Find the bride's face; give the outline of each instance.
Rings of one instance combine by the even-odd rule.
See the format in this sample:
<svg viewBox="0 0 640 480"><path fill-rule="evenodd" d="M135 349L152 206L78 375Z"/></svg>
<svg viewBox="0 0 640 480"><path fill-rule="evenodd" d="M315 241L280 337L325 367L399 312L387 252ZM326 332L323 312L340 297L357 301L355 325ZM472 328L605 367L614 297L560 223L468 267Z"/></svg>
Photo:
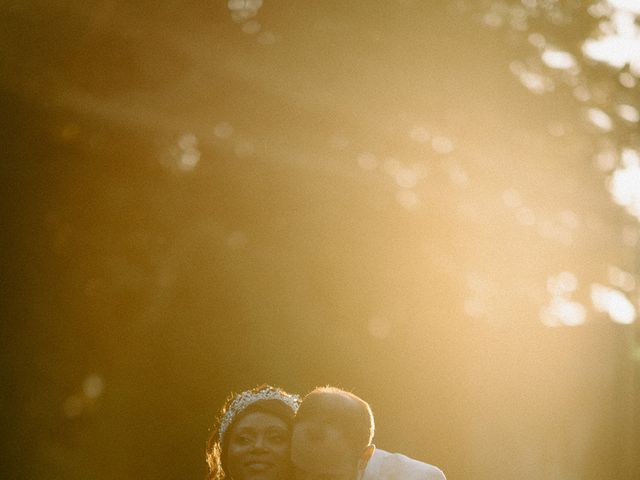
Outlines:
<svg viewBox="0 0 640 480"><path fill-rule="evenodd" d="M253 412L238 421L229 433L226 460L228 473L233 480L278 480L285 479L289 470L290 431L284 421L273 415L261 412Z"/></svg>

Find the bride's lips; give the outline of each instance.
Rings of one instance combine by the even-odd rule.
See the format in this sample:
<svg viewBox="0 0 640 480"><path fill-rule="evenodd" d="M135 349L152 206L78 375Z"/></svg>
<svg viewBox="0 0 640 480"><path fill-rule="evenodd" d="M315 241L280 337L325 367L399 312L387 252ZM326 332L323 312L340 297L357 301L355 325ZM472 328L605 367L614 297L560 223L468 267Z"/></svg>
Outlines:
<svg viewBox="0 0 640 480"><path fill-rule="evenodd" d="M247 468L253 471L264 471L269 469L273 467L273 463L266 461L253 461L249 462L246 462L245 465Z"/></svg>

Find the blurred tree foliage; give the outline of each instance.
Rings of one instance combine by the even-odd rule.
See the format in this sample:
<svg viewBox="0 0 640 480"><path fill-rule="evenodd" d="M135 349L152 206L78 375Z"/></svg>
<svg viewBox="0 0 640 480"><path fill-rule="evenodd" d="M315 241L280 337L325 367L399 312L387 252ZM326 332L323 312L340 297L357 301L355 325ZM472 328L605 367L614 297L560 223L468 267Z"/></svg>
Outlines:
<svg viewBox="0 0 640 480"><path fill-rule="evenodd" d="M3 209L2 395L4 471L5 478L203 478L206 433L227 393L267 381L301 393L326 382L350 388L371 402L378 419L377 445L435 463L451 478L638 478L638 322L624 326L591 307L590 284L609 284L638 308L639 225L631 210L612 201L611 181L624 164L623 151L638 151L638 71L604 65L584 53L585 41L606 35L618 2L492 1L289 2L266 0L247 10L233 9L234 2L109 2L14 2L1 6L4 60L0 66L0 101L4 118ZM563 299L586 308L580 326L564 326L564 317L546 317L557 278L575 280Z"/></svg>

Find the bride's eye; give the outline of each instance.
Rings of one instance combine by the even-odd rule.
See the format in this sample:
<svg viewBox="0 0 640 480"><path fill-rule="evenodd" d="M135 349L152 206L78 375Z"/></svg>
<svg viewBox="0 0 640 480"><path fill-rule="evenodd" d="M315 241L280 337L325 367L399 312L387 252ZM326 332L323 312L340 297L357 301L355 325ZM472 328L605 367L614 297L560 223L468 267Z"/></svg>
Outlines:
<svg viewBox="0 0 640 480"><path fill-rule="evenodd" d="M236 443L240 445L248 445L251 441L251 437L247 435L239 435L234 438L234 443Z"/></svg>
<svg viewBox="0 0 640 480"><path fill-rule="evenodd" d="M283 433L274 433L269 436L270 440L275 443L285 443L287 440L287 436Z"/></svg>

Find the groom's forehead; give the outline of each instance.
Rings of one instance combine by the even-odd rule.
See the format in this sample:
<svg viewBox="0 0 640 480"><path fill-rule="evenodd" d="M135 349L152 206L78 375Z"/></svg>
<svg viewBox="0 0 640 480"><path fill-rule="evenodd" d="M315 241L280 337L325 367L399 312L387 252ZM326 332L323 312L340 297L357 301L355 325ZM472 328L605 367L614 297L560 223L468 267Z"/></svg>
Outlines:
<svg viewBox="0 0 640 480"><path fill-rule="evenodd" d="M357 421L358 413L357 405L354 400L344 395L334 393L316 392L307 396L302 403L296 416L296 423L311 421L333 425L342 429L347 429Z"/></svg>

